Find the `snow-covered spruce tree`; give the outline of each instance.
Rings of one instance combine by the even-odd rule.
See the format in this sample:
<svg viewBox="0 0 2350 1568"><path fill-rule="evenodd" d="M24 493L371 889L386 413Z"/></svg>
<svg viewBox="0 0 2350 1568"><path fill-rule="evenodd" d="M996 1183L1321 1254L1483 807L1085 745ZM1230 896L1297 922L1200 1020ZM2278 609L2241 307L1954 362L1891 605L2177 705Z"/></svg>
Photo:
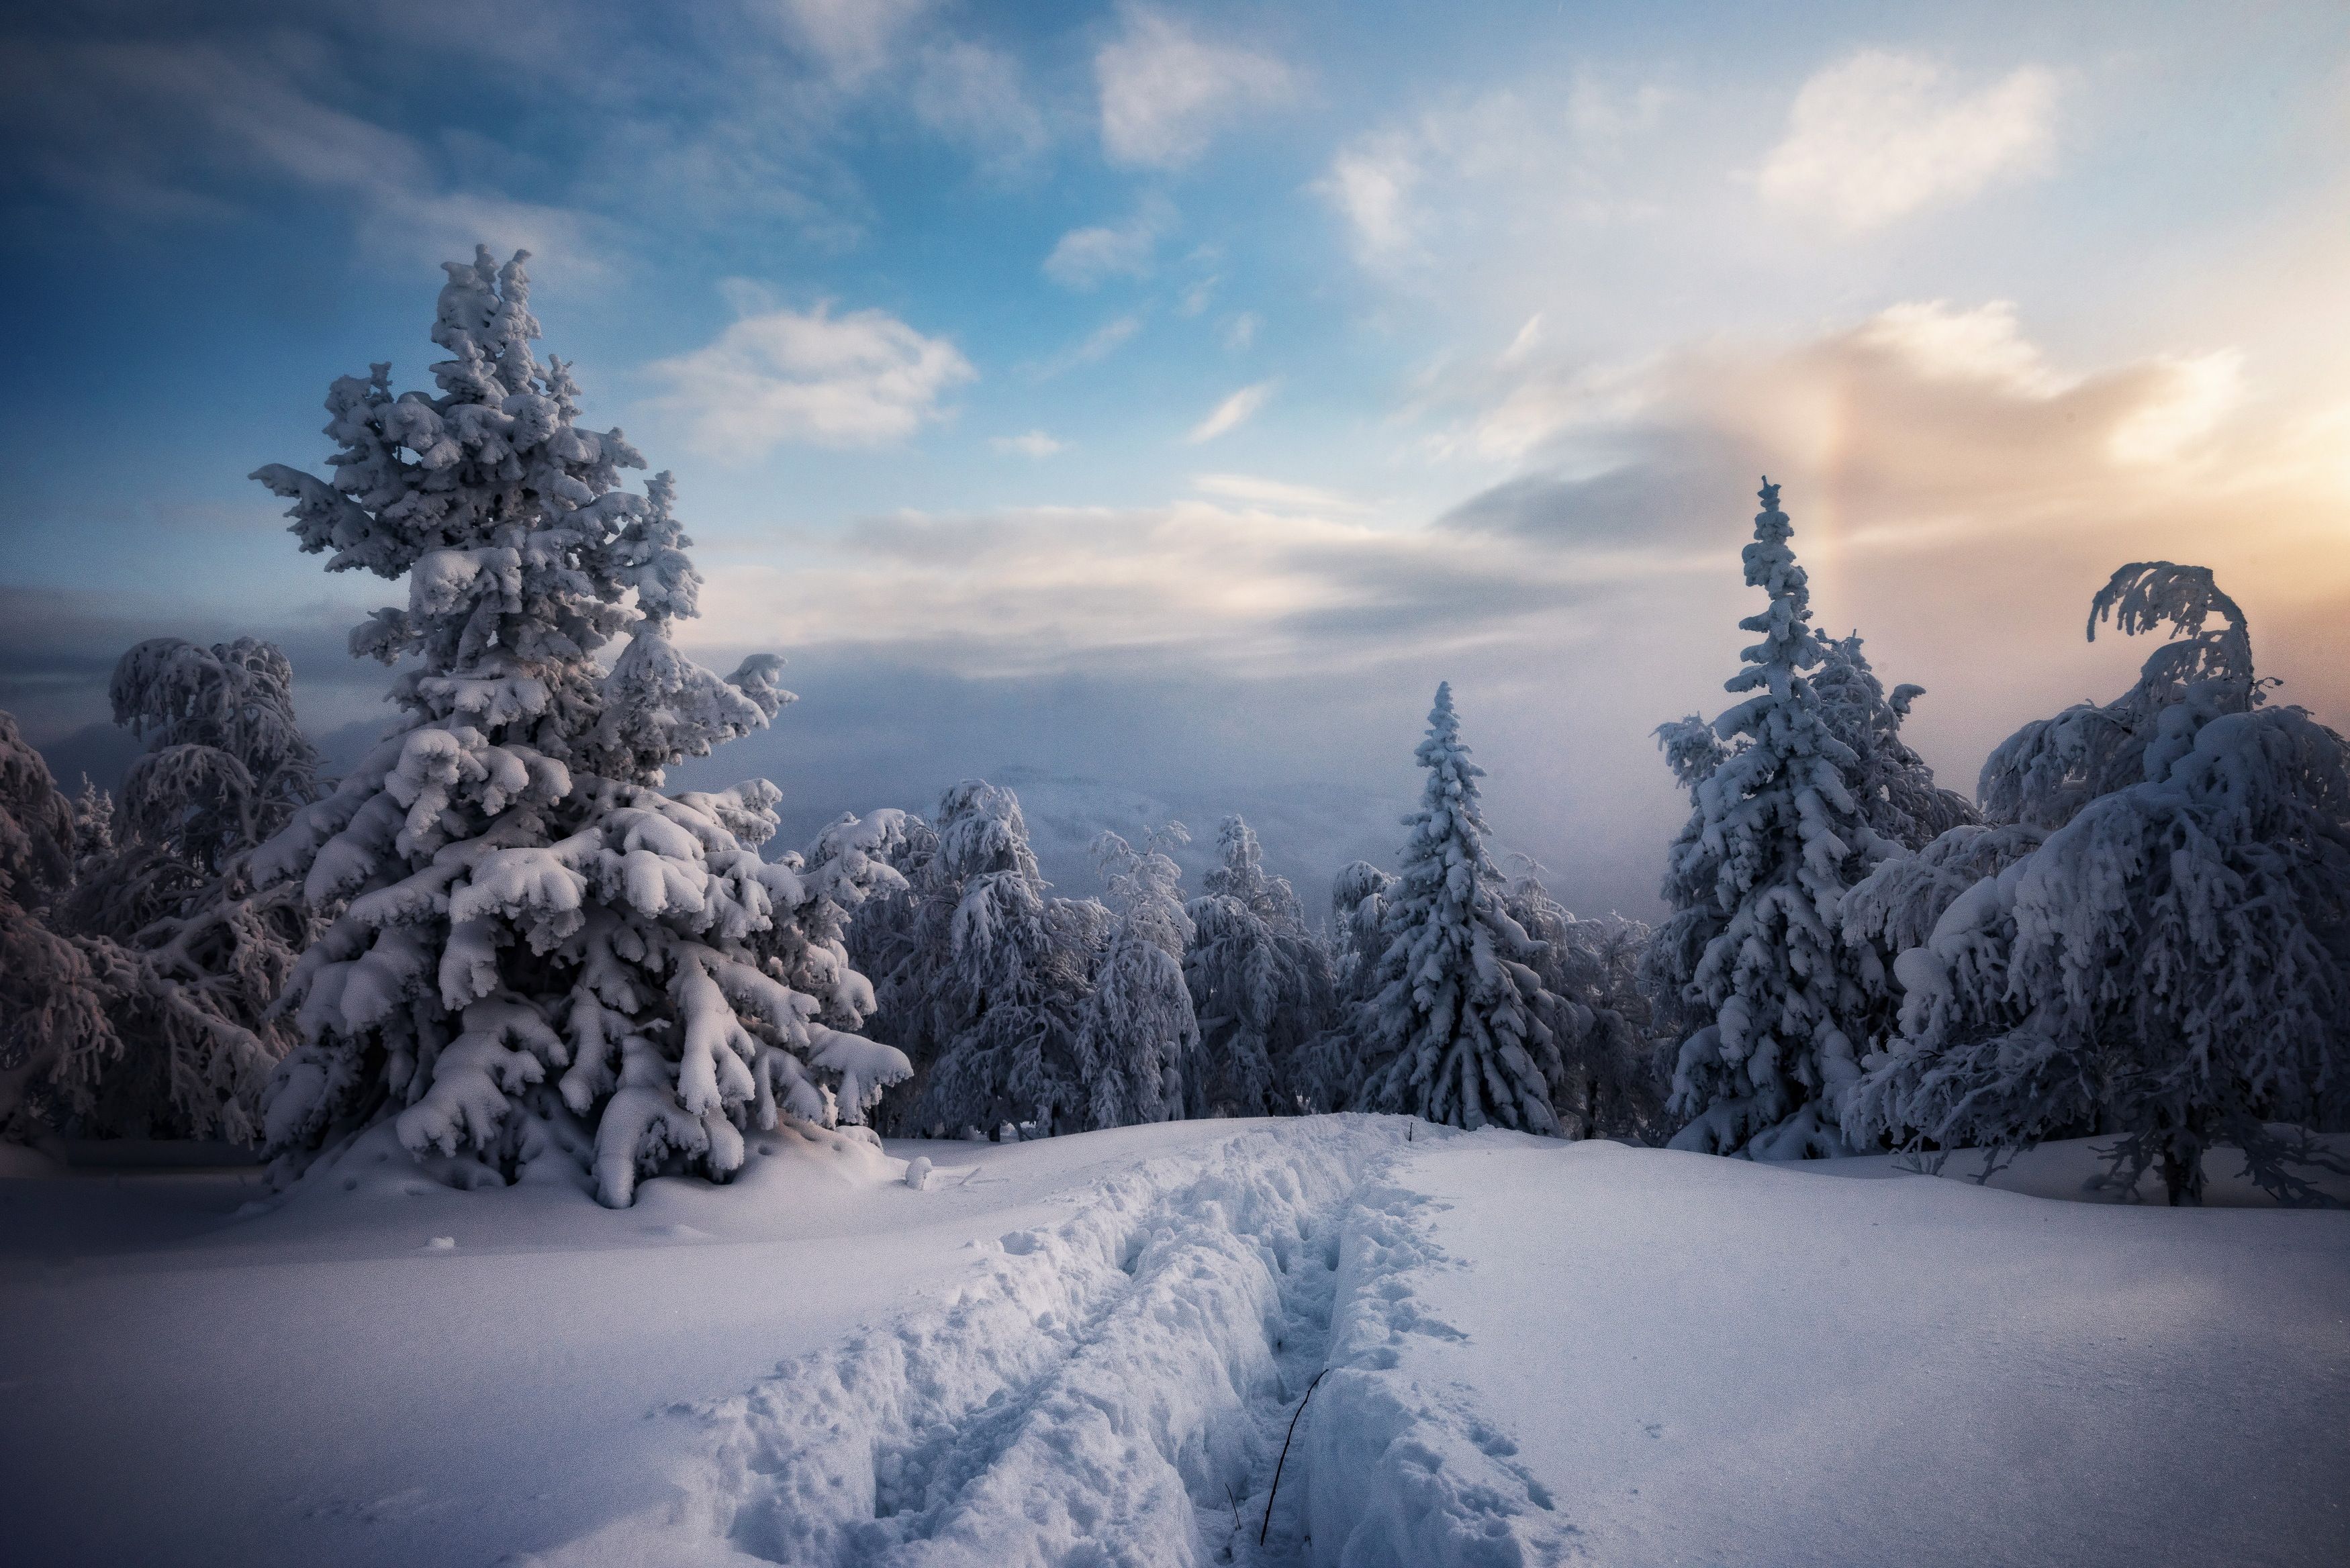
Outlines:
<svg viewBox="0 0 2350 1568"><path fill-rule="evenodd" d="M1336 1111L1355 1104L1360 1096L1366 1067L1365 1053L1355 1031L1377 989L1376 964L1386 948L1383 929L1388 898L1398 878L1370 862L1357 860L1338 871L1332 885L1332 931L1324 946L1330 958L1333 999L1328 1022L1295 1058L1289 1085L1306 1113Z"/></svg>
<svg viewBox="0 0 2350 1568"><path fill-rule="evenodd" d="M1377 989L1366 1003L1355 1033L1368 1059L1359 1108L1414 1114L1431 1121L1471 1128L1494 1124L1539 1134L1561 1131L1549 1088L1565 1072L1547 1018L1558 1010L1531 964L1540 948L1506 912L1503 879L1486 851L1476 779L1484 775L1461 741L1449 683L1440 685L1417 760L1429 772L1419 809L1403 820L1412 830L1402 854L1400 877L1388 896L1383 929L1387 945L1373 971Z"/></svg>
<svg viewBox="0 0 2350 1568"><path fill-rule="evenodd" d="M2064 819L2043 837L2032 821L1937 842L1950 871L1921 902L1942 905L1930 929L1895 961L1903 992L1899 1033L1845 1105L1853 1137L1891 1136L1942 1147L2022 1147L2052 1135L2109 1133L2115 1177L2130 1189L2151 1168L2174 1204L2199 1202L2206 1151L2232 1146L2258 1186L2288 1201L2315 1195L2296 1166L2345 1168L2300 1136L2279 1136L2272 1123L2323 1131L2350 1129L2350 743L2296 707L2264 708L2241 617L2200 568L2137 562L2119 570L2097 599L2130 631L2172 618L2186 639L2156 651L2131 696L2103 710L2076 708L2002 748L2016 767L2012 802L2030 817ZM2123 727L2088 715L2125 713L2142 779L2079 800L2119 752L2052 743L2036 753L2065 763L2038 769L2030 758L2059 724L2085 736ZM2230 624L2217 642L2199 628L2209 607L2222 607ZM1946 898L1943 888L1977 867L1989 873ZM1906 916L1912 936L1925 909Z"/></svg>
<svg viewBox="0 0 2350 1568"><path fill-rule="evenodd" d="M1371 862L1357 860L1342 868L1333 880L1334 979L1347 1000L1357 1000L1369 984L1371 973L1386 945L1381 938L1387 903L1398 878Z"/></svg>
<svg viewBox="0 0 2350 1568"><path fill-rule="evenodd" d="M77 1125L96 1133L255 1140L262 1096L277 1063L296 1041L291 1022L272 1012L299 955L325 927L291 881L255 888L245 859L319 791L319 758L295 719L290 663L274 644L245 639L205 648L173 637L142 641L120 659L110 684L115 720L150 742L124 781L121 808L88 792L77 811L85 841L73 890L58 902L57 924L78 936L111 941L129 982L112 1010L123 1050L107 1066Z"/></svg>
<svg viewBox="0 0 2350 1568"><path fill-rule="evenodd" d="M78 822L73 805L57 789L43 757L22 739L13 715L0 710L0 1138L30 1142L87 1107L102 1072L122 1051L110 1017L123 978L110 942L63 936L47 923L50 902L69 887L75 866Z"/></svg>
<svg viewBox="0 0 2350 1568"><path fill-rule="evenodd" d="M880 985L890 1004L885 1019L913 1056L916 1078L892 1097L889 1123L905 1131L952 1136L1034 1121L1049 1132L1087 1125L1093 1094L1077 1051L1077 1033L1097 960L1110 936L1110 911L1097 902L1054 898L1040 874L1014 792L975 780L951 786L942 796L934 825L935 847L909 868L910 904L899 961Z"/></svg>
<svg viewBox="0 0 2350 1568"><path fill-rule="evenodd" d="M875 1111L875 1126L894 1129L921 1075L919 1064L931 1054L924 1046L930 1016L926 999L917 989L926 974L908 962L914 953L923 892L939 844L937 831L917 813L892 813L896 830L879 848L879 856L898 875L897 884L880 888L857 910L846 934L846 949L853 967L871 980L877 1004L868 1024L876 1036L897 1043L917 1064L913 1076L893 1086Z"/></svg>
<svg viewBox="0 0 2350 1568"><path fill-rule="evenodd" d="M725 682L675 653L667 628L695 611L698 585L665 476L639 496L619 487L619 470L643 462L620 434L583 429L568 367L536 359L523 254L500 269L485 251L448 267L432 337L450 357L432 368L440 392L392 392L388 364L330 389L331 479L271 464L255 476L283 497L304 550L331 553L328 567L408 579L408 607L380 609L352 633L354 652L417 662L392 683L404 719L325 800L305 806L252 860L259 885L298 876L311 902L345 909L297 966L286 992L304 1041L277 1072L267 1109L268 1145L294 1165L348 1133L389 1118L400 1142L457 1180L577 1162L606 1205L626 1206L641 1174L677 1168L723 1179L744 1158L743 1129L786 1114L817 1123L857 1117L907 1067L902 1054L845 1032L870 1009L870 990L840 953L821 869L764 862L755 850L775 830L775 786L756 780L720 792L661 793L663 767L767 722L785 698L760 659ZM596 657L624 631L633 638L608 674Z"/></svg>
<svg viewBox="0 0 2350 1568"><path fill-rule="evenodd" d="M1092 848L1106 878L1108 908L1116 917L1077 1029L1076 1055L1087 1085L1090 1126L1103 1127L1181 1118L1191 1097L1189 1085L1199 1069L1201 1034L1182 962L1193 927L1181 896L1180 870L1165 849L1190 841L1182 824L1171 822L1149 835L1140 849L1113 832L1099 834Z"/></svg>
<svg viewBox="0 0 2350 1568"><path fill-rule="evenodd" d="M1238 815L1226 817L1220 833L1221 863L1203 877L1204 893L1189 905L1193 934L1183 962L1201 1030L1202 1064L1192 1109L1199 1115L1249 1116L1295 1113L1318 1098L1304 1079L1316 1076L1301 1056L1336 1019L1336 989L1330 953L1306 927L1296 896L1287 879L1265 874L1259 838Z"/></svg>
<svg viewBox="0 0 2350 1568"><path fill-rule="evenodd" d="M1647 925L1616 916L1593 920L1576 917L1550 896L1530 857L1513 856L1515 868L1507 884L1503 909L1541 948L1529 961L1554 1003L1548 1022L1559 1048L1562 1075L1552 1085L1552 1101L1565 1131L1581 1137L1616 1136L1650 1141L1662 1136L1669 1081L1650 1023L1650 1008L1639 987L1639 960L1650 935Z"/></svg>
<svg viewBox="0 0 2350 1568"><path fill-rule="evenodd" d="M1963 795L1939 786L1924 760L1901 739L1900 730L1914 701L1926 689L1914 684L1902 684L1887 696L1863 651L1858 633L1824 642L1825 659L1812 680L1821 701L1829 729L1852 750L1856 760L1846 781L1871 829L1880 838L1914 852L1950 828L1981 822L1981 815Z"/></svg>
<svg viewBox="0 0 2350 1568"><path fill-rule="evenodd" d="M1880 858L1900 851L1873 832L1851 785L1860 757L1833 729L1828 710L1809 674L1825 663L1829 650L1811 627L1807 579L1788 545L1793 530L1778 505L1779 487L1764 481L1753 539L1743 551L1746 583L1770 594L1766 607L1740 625L1760 636L1726 690L1752 694L1715 720L1705 737L1688 721L1659 732L1676 772L1691 794L1693 814L1670 848L1662 894L1673 911L1652 944L1647 976L1665 1023L1686 1030L1675 1062L1671 1111L1687 1120L1673 1147L1771 1159L1841 1153L1837 1098L1856 1075L1871 1007L1882 1004L1886 980L1873 952L1841 941L1835 922L1845 892Z"/></svg>

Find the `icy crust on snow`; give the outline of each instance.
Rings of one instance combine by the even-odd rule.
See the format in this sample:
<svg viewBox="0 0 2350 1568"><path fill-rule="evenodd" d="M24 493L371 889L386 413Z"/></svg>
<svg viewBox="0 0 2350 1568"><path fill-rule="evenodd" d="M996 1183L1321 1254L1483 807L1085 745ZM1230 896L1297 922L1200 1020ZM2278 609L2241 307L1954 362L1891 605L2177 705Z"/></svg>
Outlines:
<svg viewBox="0 0 2350 1568"><path fill-rule="evenodd" d="M1070 1219L971 1242L979 1262L941 1301L792 1363L743 1395L703 1408L709 1437L663 1516L625 1519L539 1560L571 1566L629 1561L956 1565L1312 1563L1507 1564L1552 1559L1523 1548L1523 1517L1547 1506L1539 1488L1506 1459L1512 1445L1440 1392L1419 1389L1396 1370L1395 1341L1412 1334L1461 1335L1414 1313L1409 1273L1447 1265L1410 1213L1420 1199L1383 1185L1378 1174L1396 1155L1451 1135L1399 1118L1350 1116L1245 1132L1207 1150L1145 1162L1078 1196ZM1284 1438L1333 1344L1275 1499L1268 1497ZM1350 1472L1336 1480L1318 1477L1325 1461Z"/></svg>

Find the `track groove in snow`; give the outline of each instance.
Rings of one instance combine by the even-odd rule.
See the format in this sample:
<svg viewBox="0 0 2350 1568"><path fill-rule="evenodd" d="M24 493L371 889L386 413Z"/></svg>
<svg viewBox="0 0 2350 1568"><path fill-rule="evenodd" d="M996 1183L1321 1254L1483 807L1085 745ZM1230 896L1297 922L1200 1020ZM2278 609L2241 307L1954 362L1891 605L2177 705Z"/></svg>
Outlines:
<svg viewBox="0 0 2350 1568"><path fill-rule="evenodd" d="M975 1244L984 1256L946 1299L788 1365L745 1393L700 1411L710 1428L701 1461L679 1478L685 1500L662 1521L629 1521L547 1555L550 1562L759 1562L831 1568L852 1564L1181 1568L1224 1563L1500 1563L1548 1561L1551 1551L1520 1552L1530 1485L1507 1467L1507 1446L1449 1403L1402 1382L1393 1345L1401 1335L1454 1333L1415 1312L1408 1271L1446 1266L1410 1218L1420 1199L1388 1182L1389 1168L1431 1134L1400 1118L1347 1116L1249 1130L1202 1151L1150 1161L1095 1186L1068 1219ZM1306 1386L1326 1362L1333 1367L1301 1424L1264 1546L1256 1540L1283 1436Z"/></svg>

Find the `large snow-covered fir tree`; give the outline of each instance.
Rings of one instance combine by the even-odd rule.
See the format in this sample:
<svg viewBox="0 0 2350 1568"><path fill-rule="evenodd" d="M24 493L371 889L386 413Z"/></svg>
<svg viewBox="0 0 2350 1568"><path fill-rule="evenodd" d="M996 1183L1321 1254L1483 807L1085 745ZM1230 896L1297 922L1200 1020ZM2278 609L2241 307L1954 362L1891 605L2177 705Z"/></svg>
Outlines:
<svg viewBox="0 0 2350 1568"><path fill-rule="evenodd" d="M902 1131L954 1136L1034 1122L1045 1132L1081 1127L1092 1115L1092 1087L1078 1053L1078 1033L1097 956L1107 944L1113 918L1100 903L1053 897L1040 872L1014 792L972 779L947 789L919 853L899 857L910 884L902 909L879 910L898 961L879 979L883 1023L903 1043L914 1060L916 1077L892 1097L887 1119Z"/></svg>
<svg viewBox="0 0 2350 1568"><path fill-rule="evenodd" d="M1220 832L1221 862L1203 877L1203 894L1189 905L1194 933L1183 962L1201 1033L1201 1066L1194 1114L1244 1116L1294 1113L1315 1099L1302 1055L1335 1020L1336 991L1330 954L1305 924L1298 899L1287 879L1266 874L1258 836L1241 815L1227 816Z"/></svg>
<svg viewBox="0 0 2350 1568"><path fill-rule="evenodd" d="M1547 1018L1558 1010L1530 963L1540 949L1507 912L1503 878L1487 851L1476 779L1484 775L1461 741L1449 683L1440 684L1416 760L1428 772L1419 809L1403 820L1412 830L1402 854L1399 878L1387 895L1382 933L1387 944L1374 969L1374 985L1354 1033L1367 1059L1360 1108L1417 1115L1429 1120L1470 1128L1496 1125L1543 1134L1561 1131L1550 1090L1565 1072Z"/></svg>
<svg viewBox="0 0 2350 1568"><path fill-rule="evenodd" d="M1705 727L1689 720L1659 731L1674 770L1692 795L1692 815L1671 847L1662 893L1672 911L1650 950L1648 978L1665 1020L1685 1029L1673 1073L1672 1112L1687 1120L1673 1147L1782 1159L1842 1151L1836 1099L1857 1075L1869 1014L1887 989L1875 953L1840 940L1836 920L1845 892L1897 846L1874 832L1854 787L1862 759L1838 734L1813 674L1829 661L1829 648L1812 628L1807 580L1788 543L1794 531L1778 504L1779 486L1764 481L1752 539L1742 552L1746 582L1771 596L1765 608L1740 624L1758 636L1726 690L1751 695Z"/></svg>
<svg viewBox="0 0 2350 1568"><path fill-rule="evenodd" d="M128 984L113 1011L122 1051L108 1066L81 1120L87 1130L135 1135L256 1138L261 1098L277 1062L296 1042L293 1026L273 1008L299 956L324 926L293 882L255 888L247 867L248 854L320 793L320 760L295 718L292 667L276 646L247 638L208 647L161 637L136 645L119 661L109 688L115 720L150 742L125 778L120 809L92 794L78 807L84 841L73 891L59 902L58 922L77 935L115 942Z"/></svg>
<svg viewBox="0 0 2350 1568"><path fill-rule="evenodd" d="M1196 1092L1191 1085L1200 1069L1201 1033L1184 971L1184 955L1193 925L1181 896L1180 870L1165 850L1190 840L1182 824L1171 822L1149 835L1139 849L1115 832L1101 833L1093 847L1107 883L1107 906L1115 917L1077 1030L1076 1057L1088 1087L1089 1125L1101 1127L1181 1118Z"/></svg>
<svg viewBox="0 0 2350 1568"><path fill-rule="evenodd" d="M2063 1134L2109 1133L2116 1176L2129 1186L2154 1168L2174 1204L2200 1200L2204 1154L2217 1145L2239 1149L2254 1181L2282 1199L2313 1196L2297 1163L2343 1168L2298 1135L2279 1135L2272 1123L2327 1131L2350 1127L2350 743L2296 707L2265 707L2241 613L2202 569L2154 561L2123 566L2095 598L2090 627L2109 613L2126 632L2170 622L2183 636L2155 651L2129 695L2027 726L1993 754L1985 791L2013 821L1993 829L1955 829L1927 850L1931 873L1880 874L1856 893L1854 914L1899 940L1900 1033L1845 1105L1852 1136L2012 1147Z"/></svg>
<svg viewBox="0 0 2350 1568"><path fill-rule="evenodd" d="M389 364L335 383L326 401L338 450L328 479L272 464L255 476L286 499L302 548L408 586L407 606L379 610L352 633L353 652L415 663L392 682L403 720L325 800L306 805L252 860L256 883L298 877L310 902L344 910L296 967L286 992L304 1041L277 1072L268 1106L268 1145L293 1159L388 1117L406 1147L512 1175L547 1158L588 1168L602 1202L627 1205L641 1174L676 1168L723 1179L744 1159L743 1130L785 1113L817 1123L856 1117L908 1067L899 1052L847 1033L871 1007L871 992L839 949L824 867L761 860L778 794L763 780L719 792L662 793L663 767L767 722L785 698L758 659L723 682L670 646L671 623L695 614L698 587L665 475L639 495L621 487L619 471L643 463L620 433L583 428L569 367L536 359L522 253L500 267L486 252L448 267L431 336L449 357L431 368L438 392L393 392ZM624 632L632 639L608 673L597 656ZM866 857L868 878L895 875Z"/></svg>

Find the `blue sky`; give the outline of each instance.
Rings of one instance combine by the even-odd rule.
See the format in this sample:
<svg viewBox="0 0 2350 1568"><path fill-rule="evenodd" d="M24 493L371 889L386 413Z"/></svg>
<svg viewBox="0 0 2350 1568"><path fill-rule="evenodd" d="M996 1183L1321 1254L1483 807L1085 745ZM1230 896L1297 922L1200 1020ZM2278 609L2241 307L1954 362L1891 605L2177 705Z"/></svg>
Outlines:
<svg viewBox="0 0 2350 1568"><path fill-rule="evenodd" d="M1018 768L1069 824L1117 808L1285 813L1267 849L1303 877L1386 845L1430 691L1450 677L1492 780L1494 826L1581 904L1643 908L1678 805L1646 735L1659 720L1721 706L1746 602L1735 567L1758 472L1782 479L1826 625L1862 629L1883 674L1929 687L1912 733L1956 784L2015 722L2120 684L2133 652L2079 637L2087 594L2126 558L2206 560L2249 608L2266 666L2330 722L2350 722L2350 16L2339 6L1918 6L1028 5L764 0L732 5L67 5L8 23L0 182L11 319L0 447L13 481L0 504L0 701L68 760L87 754L112 657L141 635L276 635L296 652L305 710L322 732L378 722L381 671L340 658L340 633L387 586L321 575L244 475L263 462L319 462L325 386L380 358L421 385L438 260L527 245L548 349L576 362L591 411L676 473L711 587L697 639L712 662L757 646L786 651L803 703L717 763L778 777L802 819L925 798L961 774Z"/></svg>

